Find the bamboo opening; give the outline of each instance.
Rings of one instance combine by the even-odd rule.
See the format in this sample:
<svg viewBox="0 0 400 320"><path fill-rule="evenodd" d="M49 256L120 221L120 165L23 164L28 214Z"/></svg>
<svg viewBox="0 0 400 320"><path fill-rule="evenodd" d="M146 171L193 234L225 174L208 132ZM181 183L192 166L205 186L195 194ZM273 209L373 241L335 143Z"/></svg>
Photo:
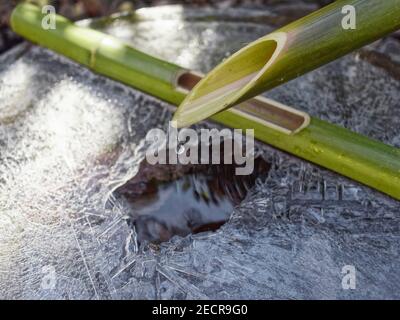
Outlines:
<svg viewBox="0 0 400 320"><path fill-rule="evenodd" d="M176 80L177 89L183 92L187 93L192 90L195 86L202 78L203 77L199 74L195 73L191 71L186 71L178 76L177 81Z"/></svg>
<svg viewBox="0 0 400 320"><path fill-rule="evenodd" d="M266 73L268 68L272 65L284 47L286 42L287 37L285 33L277 32L259 40L240 50L222 63L214 69L198 83L194 87L190 92L175 114L174 119L179 127L187 126L202 120L231 107L238 103L246 100L244 96L262 76ZM184 78L183 82L188 85L190 78Z"/></svg>
<svg viewBox="0 0 400 320"><path fill-rule="evenodd" d="M219 97L228 95L231 93L235 94L241 89L254 80L258 75L269 63L274 56L278 46L277 40L267 40L258 43L241 50L215 68L196 88L189 100L197 103L196 105Z"/></svg>
<svg viewBox="0 0 400 320"><path fill-rule="evenodd" d="M278 130L289 135L296 133L307 127L310 122L310 116L306 113L264 97L260 96L249 100L231 108L230 111L234 113L239 114L244 117L249 118L268 127Z"/></svg>

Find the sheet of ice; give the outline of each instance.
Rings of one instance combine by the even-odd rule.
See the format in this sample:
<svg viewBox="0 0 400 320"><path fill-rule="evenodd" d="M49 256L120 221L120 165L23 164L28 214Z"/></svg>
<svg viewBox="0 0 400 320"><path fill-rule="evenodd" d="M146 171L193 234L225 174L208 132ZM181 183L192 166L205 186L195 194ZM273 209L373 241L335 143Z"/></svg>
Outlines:
<svg viewBox="0 0 400 320"><path fill-rule="evenodd" d="M400 298L399 226L400 203L377 192L267 146L259 145L259 151L272 165L268 178L259 180L246 199L233 211L231 220L215 233L205 233L183 238L177 237L161 245L138 248L134 231L127 224L123 205L113 198L112 191L135 174L145 149L143 139L148 130L155 127L165 128L171 116L168 105L91 72L44 49L22 45L0 59L0 298L178 299L239 298L263 299L268 298ZM393 71L369 64L363 49L267 94L272 97L323 118L400 147L399 119L400 84ZM263 19L241 21L232 13L207 11L207 21L194 17L203 11L174 8L169 11L168 18L147 19L133 24L126 21L111 23L105 30L124 38L145 50L186 66L193 65L200 71L206 71L225 56L271 29ZM342 289L342 268L347 265L356 267L356 290ZM398 40L390 39L381 42L382 59L397 60L395 50L382 50L388 40L392 48L400 49ZM156 7L145 12L148 16L160 14ZM260 13L246 10L249 17ZM366 50L376 50L376 45ZM212 22L219 17L222 21Z"/></svg>

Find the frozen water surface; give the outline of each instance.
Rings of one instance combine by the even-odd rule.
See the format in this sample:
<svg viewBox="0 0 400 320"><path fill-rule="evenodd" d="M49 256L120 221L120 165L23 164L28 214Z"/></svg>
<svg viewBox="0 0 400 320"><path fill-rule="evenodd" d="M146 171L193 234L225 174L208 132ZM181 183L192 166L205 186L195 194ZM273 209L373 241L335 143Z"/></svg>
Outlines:
<svg viewBox="0 0 400 320"><path fill-rule="evenodd" d="M153 127L165 128L172 115L168 105L120 84L104 78L44 49L23 44L0 58L0 298L176 299L275 298L400 298L399 226L400 203L380 193L267 146L258 144L259 154L271 164L268 178L258 180L244 201L233 210L230 220L219 231L174 238L159 245L138 246L135 232L127 222L128 216L123 204L112 194L116 189L134 176L144 155L144 136ZM390 37L268 93L273 98L392 145L400 146L399 117L399 41ZM133 25L127 19L108 23L104 30L131 42L148 52L204 72L230 53L271 30L276 21L275 12L241 9L242 20L237 17L238 11L185 10L175 7L167 9L147 9ZM356 267L356 290L343 290L341 270L346 264Z"/></svg>

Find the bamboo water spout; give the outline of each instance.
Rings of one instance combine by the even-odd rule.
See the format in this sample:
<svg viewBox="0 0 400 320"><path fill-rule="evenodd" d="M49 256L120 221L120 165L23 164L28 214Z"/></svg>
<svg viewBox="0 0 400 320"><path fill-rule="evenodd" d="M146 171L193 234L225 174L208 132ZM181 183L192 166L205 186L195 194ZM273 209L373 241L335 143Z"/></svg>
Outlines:
<svg viewBox="0 0 400 320"><path fill-rule="evenodd" d="M378 39L400 28L400 0L338 0L327 6L266 36L259 39L240 50L224 61L208 74L202 80L187 96L174 115L174 119L179 127L187 126L207 118L216 113L229 108L317 68ZM355 29L345 29L343 23L345 16L342 9L346 6L354 9L356 22Z"/></svg>

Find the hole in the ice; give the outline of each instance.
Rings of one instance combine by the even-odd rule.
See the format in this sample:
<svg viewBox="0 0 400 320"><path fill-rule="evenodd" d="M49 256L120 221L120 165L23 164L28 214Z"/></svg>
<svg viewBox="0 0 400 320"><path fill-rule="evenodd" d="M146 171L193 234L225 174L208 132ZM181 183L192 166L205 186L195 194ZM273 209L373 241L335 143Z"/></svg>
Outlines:
<svg viewBox="0 0 400 320"><path fill-rule="evenodd" d="M204 165L150 165L145 159L141 164L137 175L116 191L117 197L122 198L127 204L130 225L135 228L139 244L149 242L158 244L167 241L176 235L183 236L209 231L216 231L228 220L233 210L246 196L249 189L253 187L258 177L265 178L268 173L270 166L263 158L257 157L254 161L254 170L252 174L247 176L236 175L235 170L238 166L234 164Z"/></svg>

